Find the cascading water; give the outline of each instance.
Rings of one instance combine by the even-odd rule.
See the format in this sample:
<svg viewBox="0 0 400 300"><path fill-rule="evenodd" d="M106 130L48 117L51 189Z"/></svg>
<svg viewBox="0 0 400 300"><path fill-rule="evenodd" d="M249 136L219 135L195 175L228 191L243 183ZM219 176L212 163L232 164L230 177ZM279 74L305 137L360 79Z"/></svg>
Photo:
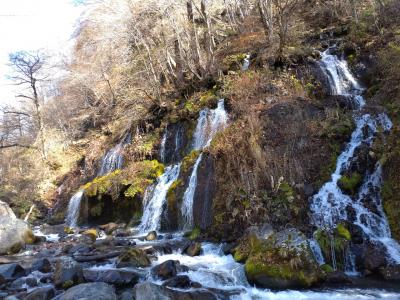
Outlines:
<svg viewBox="0 0 400 300"><path fill-rule="evenodd" d="M161 143L160 150L160 156L161 162L163 162L164 164L166 157L165 159L166 146L166 142L168 133L168 129L166 128L164 133L163 136Z"/></svg>
<svg viewBox="0 0 400 300"><path fill-rule="evenodd" d="M367 174L355 200L343 193L338 184L342 174L354 159L355 150L362 145L371 146L375 135L380 127L385 131L390 130L392 125L386 114L381 114L376 117L366 114L360 115L361 109L365 104L362 94L363 90L348 69L347 63L330 54L329 49L322 54L321 67L329 79L332 94L347 96L352 102L355 109L355 118L356 128L352 134L350 141L338 158L336 168L331 177L331 181L324 184L317 194L313 196L311 205L312 221L319 228L333 229L341 221L350 221L346 208L350 207L356 212L356 219L355 224L359 225L370 240L382 243L386 247L389 258L393 263L400 263L400 246L391 238L389 225L383 210L380 196L381 178L381 167L379 163L375 166L375 171L371 174ZM367 196L377 208L375 212L371 211L364 203ZM354 267L354 259L349 251L346 265Z"/></svg>
<svg viewBox="0 0 400 300"><path fill-rule="evenodd" d="M244 59L242 67L242 71L247 71L249 69L250 65L250 54L247 54Z"/></svg>
<svg viewBox="0 0 400 300"><path fill-rule="evenodd" d="M176 181L179 175L181 163L167 167L163 175L159 177L153 191L151 192L147 191L146 196L144 200L144 210L142 218L141 223L138 228L140 232L146 232L154 230L158 230L160 225L160 219L163 211L163 207L165 203L168 190L174 181Z"/></svg>
<svg viewBox="0 0 400 300"><path fill-rule="evenodd" d="M79 213L81 202L84 192L84 190L79 190L77 193L72 196L69 202L67 213L66 222L67 225L71 227L76 227L79 215Z"/></svg>
<svg viewBox="0 0 400 300"><path fill-rule="evenodd" d="M129 144L131 139L130 134L127 134L121 141L121 142L107 152L104 156L102 160L101 167L97 175L98 176L102 176L111 172L118 169L121 169L123 164L123 149L124 145Z"/></svg>
<svg viewBox="0 0 400 300"><path fill-rule="evenodd" d="M226 127L228 116L224 106L224 99L219 100L217 108L213 110L205 109L200 112L195 132L193 137L192 148L195 150L201 150L209 146L213 138L218 131ZM191 174L188 186L184 194L181 210L184 221L183 225L184 229L189 229L193 227L193 201L197 185L197 171L203 156L201 153L196 161Z"/></svg>

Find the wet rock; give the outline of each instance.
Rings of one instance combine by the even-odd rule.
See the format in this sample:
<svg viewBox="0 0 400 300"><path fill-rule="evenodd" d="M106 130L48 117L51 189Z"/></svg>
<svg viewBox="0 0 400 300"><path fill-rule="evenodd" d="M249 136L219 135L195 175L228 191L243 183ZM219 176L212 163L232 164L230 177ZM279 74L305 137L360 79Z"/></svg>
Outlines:
<svg viewBox="0 0 400 300"><path fill-rule="evenodd" d="M104 232L108 235L112 233L114 231L119 228L123 228L124 226L124 224L121 224L113 223L112 222L107 224L99 226L100 229L106 231Z"/></svg>
<svg viewBox="0 0 400 300"><path fill-rule="evenodd" d="M18 278L22 277L26 275L26 273L25 269L20 266L20 265L16 263L12 263L10 264L6 264L0 265L0 276L7 280Z"/></svg>
<svg viewBox="0 0 400 300"><path fill-rule="evenodd" d="M266 288L278 289L305 288L315 285L322 282L324 275L316 263L309 247L307 239L300 231L292 228L268 235L268 239L261 239L253 234L249 239L243 239L241 249L249 249L246 255L240 255L245 261L245 271L248 281L253 284ZM237 255L235 252L235 260Z"/></svg>
<svg viewBox="0 0 400 300"><path fill-rule="evenodd" d="M95 242L98 236L98 234L97 230L92 228L87 230L82 233L83 236L86 236L90 238L92 242Z"/></svg>
<svg viewBox="0 0 400 300"><path fill-rule="evenodd" d="M86 281L91 282L102 282L114 285L118 287L128 286L132 286L138 282L139 278L139 274L136 272L128 270L99 270L85 269L83 271L83 275Z"/></svg>
<svg viewBox="0 0 400 300"><path fill-rule="evenodd" d="M121 228L119 228L114 231L113 231L112 235L116 237L126 237L130 235L130 232Z"/></svg>
<svg viewBox="0 0 400 300"><path fill-rule="evenodd" d="M182 253L194 257L192 256L197 256L201 254L202 249L201 247L201 243L197 242L192 242L188 247L184 249Z"/></svg>
<svg viewBox="0 0 400 300"><path fill-rule="evenodd" d="M0 286L6 283L7 282L6 277L5 279L3 275L0 275Z"/></svg>
<svg viewBox="0 0 400 300"><path fill-rule="evenodd" d="M363 247L363 252L362 256L363 264L364 269L370 272L374 272L378 270L380 268L385 267L387 263L386 258L386 250L384 246L382 244L378 243L374 243L370 241L371 242L366 242Z"/></svg>
<svg viewBox="0 0 400 300"><path fill-rule="evenodd" d="M52 267L50 262L49 260L45 258L40 258L42 259L35 260L32 265L31 270L34 271L38 271L43 273L47 273L51 272Z"/></svg>
<svg viewBox="0 0 400 300"><path fill-rule="evenodd" d="M55 295L55 291L54 288L50 287L44 287L36 289L35 290L27 295L24 299L25 300L48 300L52 299Z"/></svg>
<svg viewBox="0 0 400 300"><path fill-rule="evenodd" d="M38 285L37 279L33 277L27 277L25 280L26 285L30 287L34 287Z"/></svg>
<svg viewBox="0 0 400 300"><path fill-rule="evenodd" d="M145 238L146 241L152 241L157 240L157 235L156 231L153 231L149 232Z"/></svg>
<svg viewBox="0 0 400 300"><path fill-rule="evenodd" d="M177 288L185 289L194 288L201 288L202 286L201 284L196 282L192 282L190 279L187 275L178 275L180 276L176 276L165 281L162 285L166 287Z"/></svg>
<svg viewBox="0 0 400 300"><path fill-rule="evenodd" d="M327 274L326 281L324 281L328 284L339 285L348 284L352 284L353 282L344 272L338 271L334 271Z"/></svg>
<svg viewBox="0 0 400 300"><path fill-rule="evenodd" d="M215 294L209 291L202 290L198 291L194 291L184 292L174 290L161 286L149 282L145 282L136 285L133 290L135 295L135 300L166 300L170 299L191 300L197 299L208 300L208 299L213 300L219 298Z"/></svg>
<svg viewBox="0 0 400 300"><path fill-rule="evenodd" d="M58 299L61 300L70 300L85 299L108 300L117 300L117 297L115 293L115 289L111 286L105 283L87 283L83 284L80 284L69 289Z"/></svg>
<svg viewBox="0 0 400 300"><path fill-rule="evenodd" d="M124 291L118 298L118 300L134 300L134 297L133 292L129 291Z"/></svg>
<svg viewBox="0 0 400 300"><path fill-rule="evenodd" d="M117 262L117 266L118 268L129 267L147 267L151 264L150 260L144 251L140 249L136 248L131 248L119 256Z"/></svg>
<svg viewBox="0 0 400 300"><path fill-rule="evenodd" d="M128 240L130 239L120 238L116 238L114 241L114 245L117 246L133 246L137 244L133 241Z"/></svg>
<svg viewBox="0 0 400 300"><path fill-rule="evenodd" d="M85 262L100 261L116 257L120 255L122 253L119 251L109 251L111 252L103 253L93 253L85 255L78 256L74 256L74 259L78 262Z"/></svg>
<svg viewBox="0 0 400 300"><path fill-rule="evenodd" d="M78 262L69 257L63 257L56 261L55 270L53 274L53 280L56 287L67 288L73 285L83 282L83 277L82 268Z"/></svg>
<svg viewBox="0 0 400 300"><path fill-rule="evenodd" d="M67 253L73 255L75 254L88 253L93 249L92 247L85 244L80 244L74 245L68 244L63 250L64 253Z"/></svg>
<svg viewBox="0 0 400 300"><path fill-rule="evenodd" d="M98 249L109 247L115 245L115 238L110 236L103 239L97 239L93 244L94 247Z"/></svg>
<svg viewBox="0 0 400 300"><path fill-rule="evenodd" d="M177 272L177 265L180 265L179 261L169 260L166 261L152 268L151 272L154 277L157 277L162 279L165 280L170 278L176 276Z"/></svg>
<svg viewBox="0 0 400 300"><path fill-rule="evenodd" d="M395 281L400 283L400 266L398 265L394 265L396 266L392 266L384 267L379 269L379 274L386 280L391 281Z"/></svg>
<svg viewBox="0 0 400 300"><path fill-rule="evenodd" d="M234 251L233 251L238 244L236 243L238 242L230 242L232 243L228 243L224 245L222 250L225 255L233 254Z"/></svg>
<svg viewBox="0 0 400 300"><path fill-rule="evenodd" d="M9 206L4 202L0 200L0 255L19 252L26 244L34 244L35 238L32 232L27 223L17 218Z"/></svg>

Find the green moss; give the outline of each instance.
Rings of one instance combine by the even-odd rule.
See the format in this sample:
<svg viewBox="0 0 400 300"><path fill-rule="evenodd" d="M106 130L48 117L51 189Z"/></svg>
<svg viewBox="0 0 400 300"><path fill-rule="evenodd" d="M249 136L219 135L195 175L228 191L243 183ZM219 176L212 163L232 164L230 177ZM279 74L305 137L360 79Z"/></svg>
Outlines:
<svg viewBox="0 0 400 300"><path fill-rule="evenodd" d="M362 177L359 173L355 172L350 175L351 176L344 175L339 179L338 184L341 189L346 192L352 195L356 193L358 189L362 182Z"/></svg>
<svg viewBox="0 0 400 300"><path fill-rule="evenodd" d="M186 155L182 161L181 168L181 172L184 174L190 170L190 168L192 168L197 159L200 154L200 151L196 150L192 150L187 156Z"/></svg>
<svg viewBox="0 0 400 300"><path fill-rule="evenodd" d="M167 193L167 204L169 209L171 210L175 210L176 208L176 200L177 202L176 190L178 187L183 185L183 184L182 180L178 179L172 183Z"/></svg>
<svg viewBox="0 0 400 300"><path fill-rule="evenodd" d="M238 53L240 54L236 54L230 55L225 57L222 62L223 66L229 70L240 70L246 57L246 54L242 53Z"/></svg>
<svg viewBox="0 0 400 300"><path fill-rule="evenodd" d="M350 231L346 228L344 224L341 223L337 225L336 229L338 236L344 238L349 241L351 240L351 236Z"/></svg>
<svg viewBox="0 0 400 300"><path fill-rule="evenodd" d="M67 280L69 281L65 281L62 285L62 288L65 289L67 289L73 286L74 284L75 283L71 280Z"/></svg>
<svg viewBox="0 0 400 300"><path fill-rule="evenodd" d="M201 231L201 229L197 227L194 228L194 229L185 233L184 236L191 240L195 240L200 237Z"/></svg>
<svg viewBox="0 0 400 300"><path fill-rule="evenodd" d="M345 252L349 242L347 238L351 233L347 233L341 232L346 235L346 238L339 236L337 230L334 231L334 234L332 234L327 231L323 229L320 229L315 232L314 236L319 244L323 254L327 261L333 263L331 262L332 252L332 246L335 252L336 262L338 269L344 270L345 258ZM351 235L350 238L351 240Z"/></svg>
<svg viewBox="0 0 400 300"><path fill-rule="evenodd" d="M321 266L321 268L324 272L329 273L333 272L334 270L331 265L327 264L325 264Z"/></svg>
<svg viewBox="0 0 400 300"><path fill-rule="evenodd" d="M112 186L113 180L116 177L121 174L121 170L115 170L115 171L108 174L107 175L95 178L92 182L90 182L83 186L83 188L85 191L85 195L88 197L92 197L106 193L110 188Z"/></svg>

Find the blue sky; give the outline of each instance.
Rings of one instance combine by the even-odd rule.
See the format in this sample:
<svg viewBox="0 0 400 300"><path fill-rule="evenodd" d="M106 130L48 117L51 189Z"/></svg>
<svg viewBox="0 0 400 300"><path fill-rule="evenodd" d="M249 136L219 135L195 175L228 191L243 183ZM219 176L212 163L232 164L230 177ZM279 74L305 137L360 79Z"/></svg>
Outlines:
<svg viewBox="0 0 400 300"><path fill-rule="evenodd" d="M0 104L14 101L14 88L6 78L6 76L10 71L7 65L9 53L22 50L28 51L31 50L43 49L49 52L56 57L61 54L67 54L72 44L71 36L74 31L76 24L84 9L82 4L85 0L0 0Z"/></svg>

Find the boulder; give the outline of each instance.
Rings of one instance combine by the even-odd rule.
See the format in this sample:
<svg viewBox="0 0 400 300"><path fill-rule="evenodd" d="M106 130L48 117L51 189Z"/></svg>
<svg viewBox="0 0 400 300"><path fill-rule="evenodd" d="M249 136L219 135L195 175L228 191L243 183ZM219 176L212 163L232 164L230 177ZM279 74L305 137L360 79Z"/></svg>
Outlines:
<svg viewBox="0 0 400 300"><path fill-rule="evenodd" d="M247 279L250 283L261 287L275 289L288 289L307 288L318 284L322 282L324 278L324 274L316 262L309 247L307 238L301 232L293 228L274 233L268 234L268 239L263 239L254 234L245 239L240 243L246 243L240 248L248 250L239 256L245 263L245 271ZM235 252L235 260L238 256Z"/></svg>
<svg viewBox="0 0 400 300"><path fill-rule="evenodd" d="M399 283L400 283L400 265L395 265L391 266L385 267L379 269L379 274L386 280L391 281L395 281Z"/></svg>
<svg viewBox="0 0 400 300"><path fill-rule="evenodd" d="M92 242L95 242L98 236L98 233L96 229L90 229L86 230L81 234L90 238Z"/></svg>
<svg viewBox="0 0 400 300"><path fill-rule="evenodd" d="M176 276L177 272L177 265L179 265L179 261L169 260L166 261L152 268L151 272L154 277L157 277L163 280L169 279L170 278Z"/></svg>
<svg viewBox="0 0 400 300"><path fill-rule="evenodd" d="M124 226L124 224L121 224L113 223L112 222L107 224L99 226L100 229L105 231L105 233L109 235L110 234L114 231L119 228L123 228Z"/></svg>
<svg viewBox="0 0 400 300"><path fill-rule="evenodd" d="M38 271L43 273L47 273L51 272L52 267L50 261L46 258L42 258L35 260L32 264L31 271Z"/></svg>
<svg viewBox="0 0 400 300"><path fill-rule="evenodd" d="M343 285L348 284L352 284L353 282L350 277L345 274L344 272L338 271L328 272L325 283L326 282L327 284L338 285L342 286Z"/></svg>
<svg viewBox="0 0 400 300"><path fill-rule="evenodd" d="M386 248L381 244L377 242L376 242L368 241L370 242L366 242L363 246L363 251L362 255L363 265L364 269L370 272L374 272L378 271L379 268L383 268L387 265L386 254Z"/></svg>
<svg viewBox="0 0 400 300"><path fill-rule="evenodd" d="M6 264L0 265L0 276L7 280L15 279L18 278L22 277L26 275L26 273L25 269L20 266L19 264L15 263L9 263L11 264Z"/></svg>
<svg viewBox="0 0 400 300"><path fill-rule="evenodd" d="M120 255L117 260L117 266L118 268L131 267L147 267L151 265L150 259L149 259L147 255L143 250L136 248L133 248L129 249Z"/></svg>
<svg viewBox="0 0 400 300"><path fill-rule="evenodd" d="M152 241L157 240L157 233L156 231L152 231L148 233L145 238L146 241Z"/></svg>
<svg viewBox="0 0 400 300"><path fill-rule="evenodd" d="M213 293L209 291L203 290L199 290L184 292L171 289L148 282L144 282L136 285L133 290L136 300L168 300L172 299L191 300L197 299L208 300L213 300L218 299L218 296Z"/></svg>
<svg viewBox="0 0 400 300"><path fill-rule="evenodd" d="M111 286L105 283L83 283L85 284L80 284L69 289L58 299L61 300L71 300L86 299L107 300L117 300L117 297L115 293L115 289Z"/></svg>
<svg viewBox="0 0 400 300"><path fill-rule="evenodd" d="M50 287L41 287L43 288L38 288L33 291L27 295L24 299L25 300L48 300L53 299L54 295L55 297L55 292L54 288Z"/></svg>
<svg viewBox="0 0 400 300"><path fill-rule="evenodd" d="M197 256L201 254L202 250L201 245L201 243L197 242L193 242L191 243L190 243L188 247L187 247L183 250L182 254L184 254L194 257L192 256Z"/></svg>
<svg viewBox="0 0 400 300"><path fill-rule="evenodd" d="M166 287L175 288L185 289L194 288L201 288L202 286L201 284L196 282L192 282L188 276L186 275L179 275L165 281L162 285Z"/></svg>
<svg viewBox="0 0 400 300"><path fill-rule="evenodd" d="M140 275L136 272L128 270L114 270L116 269L104 270L83 269L83 275L86 281L91 282L102 282L114 285L118 287L132 286L138 282Z"/></svg>
<svg viewBox="0 0 400 300"><path fill-rule="evenodd" d="M53 274L53 280L56 287L65 289L77 284L83 282L83 275L82 268L78 262L69 257L63 257L56 261L55 270Z"/></svg>
<svg viewBox="0 0 400 300"><path fill-rule="evenodd" d="M32 244L35 242L35 238L32 232L27 223L21 220L16 218L10 207L4 202L0 201L0 255L2 255L19 252L26 244Z"/></svg>

